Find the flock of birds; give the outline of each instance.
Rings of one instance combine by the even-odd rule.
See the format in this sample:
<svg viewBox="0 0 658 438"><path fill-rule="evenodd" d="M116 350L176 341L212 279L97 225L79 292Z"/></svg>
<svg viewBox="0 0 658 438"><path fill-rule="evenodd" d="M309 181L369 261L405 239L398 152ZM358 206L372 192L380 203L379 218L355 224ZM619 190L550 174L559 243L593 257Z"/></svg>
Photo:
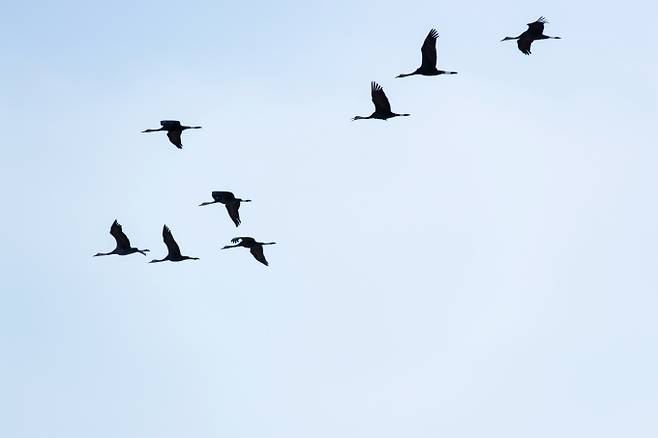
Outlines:
<svg viewBox="0 0 658 438"><path fill-rule="evenodd" d="M432 76L457 74L457 72L437 69L437 59L436 44L439 34L435 29L431 29L425 39L421 48L422 59L421 66L413 72L396 76L397 79L414 75ZM544 16L527 25L528 29L516 37L505 37L500 41L517 40L518 50L527 55L531 54L531 46L534 41L548 39L560 39L560 37L543 35L544 26L547 22ZM391 106L383 89L377 82L371 82L371 98L376 110L369 116L356 116L351 120L374 119L386 120L394 117L411 115L406 113L399 114L391 111ZM230 218L237 228L241 223L239 209L242 202L252 202L248 199L236 198L232 192L226 191L213 191L211 194L213 201L204 202L199 205L204 206L216 203L224 204ZM145 255L150 249L139 249L132 246L121 226L116 219L110 227L110 233L116 241L116 246L113 251L105 253L98 253L93 256L141 254ZM145 129L142 133L165 131L171 143L182 150L182 143L181 136L184 131L190 129L200 129L202 126L186 126L175 120L163 120L159 129ZM275 244L277 242L260 242L251 237L236 237L231 240L232 245L226 245L220 249L226 249L240 247L248 248L255 259L268 267L262 246ZM183 255L168 226L164 224L162 234L168 252L166 258L152 260L148 263L168 261L177 262L187 260L198 260L198 258Z"/></svg>

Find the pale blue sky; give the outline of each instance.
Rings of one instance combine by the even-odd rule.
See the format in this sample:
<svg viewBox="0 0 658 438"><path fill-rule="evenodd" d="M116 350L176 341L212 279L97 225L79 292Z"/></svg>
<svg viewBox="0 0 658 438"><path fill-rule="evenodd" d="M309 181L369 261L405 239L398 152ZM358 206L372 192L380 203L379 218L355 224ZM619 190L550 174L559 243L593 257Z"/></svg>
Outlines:
<svg viewBox="0 0 658 438"><path fill-rule="evenodd" d="M658 48L651 21L658 11L650 2L630 1L611 6L597 2L419 2L284 2L39 2L4 4L0 43L0 115L5 122L0 178L3 199L0 322L0 436L11 438L279 437L283 438L444 437L459 438L656 437L658 404L658 229L656 144ZM92 258L92 254L114 248L108 226L117 217L134 244L162 257L161 225L168 223L185 254L201 257L199 262L148 264L143 256ZM460 72L450 77L392 79L419 66L421 42L432 26L439 30L439 67ZM369 81L382 84L395 111L413 114L401 120L349 122L351 116L370 114ZM213 190L231 190L254 201L241 209L243 225L237 231L221 207L196 207ZM529 58L500 38L521 33L540 14L550 19L545 32L563 40L536 42ZM176 150L162 134L139 134L167 117L205 127L183 135L184 150ZM271 267L260 266L246 250L218 251L236 234L279 243L265 249Z"/></svg>

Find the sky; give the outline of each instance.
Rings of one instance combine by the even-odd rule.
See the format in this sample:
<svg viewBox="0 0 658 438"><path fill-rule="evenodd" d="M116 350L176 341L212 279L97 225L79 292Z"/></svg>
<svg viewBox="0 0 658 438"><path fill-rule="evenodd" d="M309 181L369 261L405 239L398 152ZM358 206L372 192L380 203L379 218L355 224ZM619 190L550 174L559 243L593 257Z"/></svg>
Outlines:
<svg viewBox="0 0 658 438"><path fill-rule="evenodd" d="M18 438L329 437L654 437L658 435L658 318L658 223L655 125L658 113L658 42L648 19L658 13L652 2L523 2L352 1L206 2L11 2L4 4L0 43L0 115L5 122L0 178L2 196L0 330L0 436ZM460 72L454 76L393 78L418 68L422 41L431 28L439 30L438 67ZM529 57L501 37L518 35L541 14L549 19L545 32L563 39L536 42ZM404 118L350 122L351 116L371 114L370 82L381 83L395 111L412 115ZM242 226L236 229L221 206L198 207L214 190L229 190L254 201L241 207ZM91 257L115 247L108 227L117 218L135 246L152 250L149 256ZM170 144L163 133L140 134L167 118L204 128L184 133L182 151ZM184 254L201 258L197 262L146 264L167 254L160 235L164 223L170 227ZM255 262L246 249L218 250L237 235L278 243L264 248L270 267Z"/></svg>

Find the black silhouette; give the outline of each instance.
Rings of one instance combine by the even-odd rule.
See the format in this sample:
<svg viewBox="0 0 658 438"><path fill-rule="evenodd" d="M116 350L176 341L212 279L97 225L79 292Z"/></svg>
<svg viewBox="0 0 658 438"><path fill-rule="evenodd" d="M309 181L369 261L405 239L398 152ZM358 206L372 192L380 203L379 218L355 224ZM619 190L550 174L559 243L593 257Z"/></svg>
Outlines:
<svg viewBox="0 0 658 438"><path fill-rule="evenodd" d="M205 202L202 203L198 206L203 206L212 204L216 203L220 203L224 204L227 210L230 217L233 221L237 227L241 224L241 220L239 216L239 210L241 202L252 202L248 199L244 200L239 198L235 198L234 193L227 191L213 191L211 194L214 200L215 201Z"/></svg>
<svg viewBox="0 0 658 438"><path fill-rule="evenodd" d="M171 120L164 120L160 122L162 128L156 129L147 129L141 132L144 133L163 131L166 131L169 139L172 144L174 144L177 148L182 149L181 135L184 130L191 129L201 129L201 126L185 126L181 125L179 121Z"/></svg>
<svg viewBox="0 0 658 438"><path fill-rule="evenodd" d="M98 253L93 256L105 256L114 254L119 255L127 255L135 253L140 253L146 256L145 252L149 252L149 249L145 249L141 250L137 248L132 248L128 238L122 230L122 226L121 226L116 219L112 224L110 229L110 233L116 241L116 246L114 250L110 252L106 253Z"/></svg>
<svg viewBox="0 0 658 438"><path fill-rule="evenodd" d="M424 42L421 48L422 60L421 66L413 72L408 74L401 74L395 77L400 78L415 75L434 76L444 74L456 74L458 72L438 70L436 67L437 62L436 41L439 36L438 32L434 29L431 29L424 41Z"/></svg>
<svg viewBox="0 0 658 438"><path fill-rule="evenodd" d="M408 116L411 114L399 114L391 112L390 104L381 86L375 82L371 82L371 96L376 110L369 117L356 116L351 120L370 119L375 119L386 120L393 117L400 116Z"/></svg>
<svg viewBox="0 0 658 438"><path fill-rule="evenodd" d="M527 25L528 29L517 37L505 37L500 41L517 40L518 47L521 52L527 55L531 55L531 50L530 50L532 42L536 40L551 39L561 39L561 37L555 37L543 35L544 28L544 24L549 22L542 16L536 21Z"/></svg>
<svg viewBox="0 0 658 438"><path fill-rule="evenodd" d="M185 256L181 255L180 249L167 225L163 225L163 240L168 250L168 254L165 258L158 260L152 260L148 263L153 263L167 261L177 262L185 260L199 260L198 258L194 257Z"/></svg>
<svg viewBox="0 0 658 438"><path fill-rule="evenodd" d="M232 243L237 243L234 245L227 245L220 249L225 249L239 247L241 246L249 249L254 258L263 264L268 266L268 262L265 258L263 251L263 245L271 245L277 242L257 242L254 238L248 237L236 237L231 240Z"/></svg>

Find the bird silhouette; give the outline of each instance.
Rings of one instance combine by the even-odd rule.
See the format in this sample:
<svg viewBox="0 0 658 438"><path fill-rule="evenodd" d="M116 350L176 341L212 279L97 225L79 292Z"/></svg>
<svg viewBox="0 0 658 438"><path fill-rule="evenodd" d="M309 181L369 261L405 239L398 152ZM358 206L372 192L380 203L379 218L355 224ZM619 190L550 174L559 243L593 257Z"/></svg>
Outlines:
<svg viewBox="0 0 658 438"><path fill-rule="evenodd" d="M356 116L351 120L374 119L386 120L393 117L402 116L408 116L411 114L401 114L393 113L389 102L381 86L375 82L371 82L371 95L375 110L369 117Z"/></svg>
<svg viewBox="0 0 658 438"><path fill-rule="evenodd" d="M227 245L220 249L224 249L242 247L249 248L251 253L256 260L267 266L268 266L268 262L265 258L263 251L263 245L271 245L277 242L257 242L254 238L250 237L236 237L230 241L236 245Z"/></svg>
<svg viewBox="0 0 658 438"><path fill-rule="evenodd" d="M201 129L201 126L185 126L181 125L179 121L173 120L164 120L160 122L162 128L156 129L147 129L141 132L144 133L163 131L166 131L169 139L171 143L175 145L177 148L182 149L181 135L184 130L191 129Z"/></svg>
<svg viewBox="0 0 658 438"><path fill-rule="evenodd" d="M116 246L114 250L110 252L106 253L98 253L93 256L105 256L114 254L119 255L127 255L135 253L140 253L146 256L145 252L149 252L149 249L145 249L141 250L137 248L131 247L130 241L126 235L122 230L122 226L121 226L116 219L112 224L110 229L110 233L116 241Z"/></svg>
<svg viewBox="0 0 658 438"><path fill-rule="evenodd" d="M198 206L203 206L212 204L216 203L220 203L224 204L227 210L230 217L234 223L237 228L241 224L241 220L239 214L239 210L241 202L252 202L248 199L244 200L239 198L236 198L232 192L226 191L214 191L210 194L214 200L212 201L202 203Z"/></svg>
<svg viewBox="0 0 658 438"><path fill-rule="evenodd" d="M505 37L500 41L517 40L517 46L521 52L527 55L531 55L531 45L533 41L547 39L561 39L561 37L557 37L547 36L543 34L544 28L544 24L549 23L543 16L534 22L527 24L528 29L518 36L516 37Z"/></svg>
<svg viewBox="0 0 658 438"><path fill-rule="evenodd" d="M174 239L172 234L168 226L164 224L162 234L163 236L163 240L168 249L168 253L166 257L162 259L158 260L152 260L148 263L153 263L167 261L177 262L185 260L199 260L198 258L181 255L180 249L178 245Z"/></svg>
<svg viewBox="0 0 658 438"><path fill-rule="evenodd" d="M425 39L421 48L422 60L421 66L412 73L398 75L396 78L400 78L415 75L433 76L445 74L458 74L454 71L450 71L438 70L436 66L437 62L436 42L439 35L436 29L431 29Z"/></svg>

